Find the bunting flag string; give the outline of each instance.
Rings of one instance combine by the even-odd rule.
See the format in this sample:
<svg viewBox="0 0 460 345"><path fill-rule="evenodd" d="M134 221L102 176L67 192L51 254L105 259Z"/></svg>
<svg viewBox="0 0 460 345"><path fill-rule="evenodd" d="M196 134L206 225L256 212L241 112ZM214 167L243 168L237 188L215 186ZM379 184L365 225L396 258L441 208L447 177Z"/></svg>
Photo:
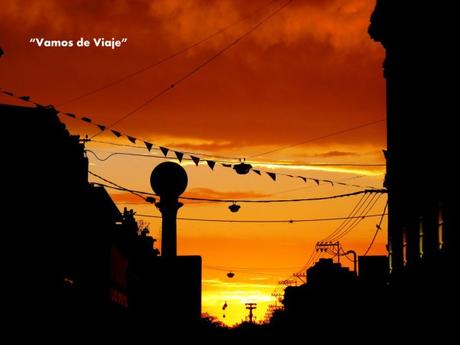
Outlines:
<svg viewBox="0 0 460 345"><path fill-rule="evenodd" d="M225 203L285 203L298 202L321 201L349 197L364 194L371 194L376 195L387 194L387 190L383 189L363 189L355 192L325 196L303 198L281 199L226 199L206 198L182 196L178 197L182 200L195 201L218 202ZM87 172L91 175L107 183L93 182L93 183L115 190L138 194L143 196L158 197L158 195L154 193L131 189L123 186L110 180L91 171Z"/></svg>
<svg viewBox="0 0 460 345"><path fill-rule="evenodd" d="M149 152L155 147L162 152L165 158L172 158L167 155L172 151L179 162L182 162L186 153L189 157L188 159L193 161L197 167L203 160L211 170L214 170L215 166L218 161L214 159L203 159L199 156L209 156L205 154L200 154L171 149L167 147L156 145L149 141L138 138L113 129L109 129L105 124L94 123L90 117L86 116L79 116L73 113L60 111L52 105L46 106L32 101L30 96L19 96L10 91L1 89L3 94L26 102L32 103L38 107L54 111L58 115L63 115L76 120L79 120L89 125L93 125L101 131L109 130L115 137L120 138L124 137L133 144L141 141ZM338 185L359 188L364 188L377 189L376 187L370 186L361 186L356 184L352 184L303 176L287 174L278 172L265 171L260 169L255 169L252 165L242 162L241 159L230 157L222 157L234 162L223 162L220 165L225 168L234 168L238 174L246 174L251 170L256 174L260 176L264 173L273 181L277 181L278 176L283 176L291 178L300 179L306 184L309 180L314 182L318 186L322 183L327 183L333 186ZM240 161L236 164L235 161ZM139 146L134 146L140 148Z"/></svg>

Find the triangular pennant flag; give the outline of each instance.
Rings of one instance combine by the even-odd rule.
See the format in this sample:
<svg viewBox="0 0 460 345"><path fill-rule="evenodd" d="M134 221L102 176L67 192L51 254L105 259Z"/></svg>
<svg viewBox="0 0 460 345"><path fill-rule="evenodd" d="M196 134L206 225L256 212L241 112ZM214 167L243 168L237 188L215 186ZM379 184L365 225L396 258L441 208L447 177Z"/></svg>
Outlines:
<svg viewBox="0 0 460 345"><path fill-rule="evenodd" d="M2 91L2 93L3 93L10 96L14 96L15 95L11 92L7 91Z"/></svg>
<svg viewBox="0 0 460 345"><path fill-rule="evenodd" d="M213 170L216 163L217 162L210 160L208 160L206 161L211 170Z"/></svg>
<svg viewBox="0 0 460 345"><path fill-rule="evenodd" d="M106 127L105 125L98 124L96 125L101 131L105 131Z"/></svg>
<svg viewBox="0 0 460 345"><path fill-rule="evenodd" d="M90 118L86 117L82 117L81 120L85 122L91 123L92 121Z"/></svg>
<svg viewBox="0 0 460 345"><path fill-rule="evenodd" d="M161 146L159 147L164 156L166 157L169 151L169 149L165 147L161 147Z"/></svg>
<svg viewBox="0 0 460 345"><path fill-rule="evenodd" d="M144 141L144 143L148 151L150 152L153 146L153 144L148 142Z"/></svg>
<svg viewBox="0 0 460 345"><path fill-rule="evenodd" d="M294 178L293 177L295 176L288 174L285 175L288 177Z"/></svg>
<svg viewBox="0 0 460 345"><path fill-rule="evenodd" d="M200 161L200 158L196 156L190 156L192 160L195 164L197 167Z"/></svg>
<svg viewBox="0 0 460 345"><path fill-rule="evenodd" d="M76 118L76 115L72 113L63 113L66 115L72 118ZM39 105L42 107L43 107L45 106Z"/></svg>
<svg viewBox="0 0 460 345"><path fill-rule="evenodd" d="M38 103L34 103L38 108L43 109L48 111L52 111L56 113L57 114L59 114L59 110L58 112L53 105L43 105ZM70 117L77 117L74 114L68 115L68 113L64 113Z"/></svg>
<svg viewBox="0 0 460 345"><path fill-rule="evenodd" d="M317 184L318 186L320 183L318 179L313 179Z"/></svg>
<svg viewBox="0 0 460 345"><path fill-rule="evenodd" d="M348 184L341 182L335 182L338 184L346 186Z"/></svg>
<svg viewBox="0 0 460 345"><path fill-rule="evenodd" d="M180 162L181 162L183 157L184 153L176 151L174 151L174 152L176 156L179 161Z"/></svg>
<svg viewBox="0 0 460 345"><path fill-rule="evenodd" d="M302 176L298 176L298 178L302 179L306 184L307 182L307 178Z"/></svg>
<svg viewBox="0 0 460 345"><path fill-rule="evenodd" d="M333 186L334 186L334 182L330 180L324 180L324 182L328 182L329 183Z"/></svg>
<svg viewBox="0 0 460 345"><path fill-rule="evenodd" d="M122 136L121 132L113 130L110 131L117 137L121 137Z"/></svg>
<svg viewBox="0 0 460 345"><path fill-rule="evenodd" d="M18 98L21 99L21 100L29 102L30 100L30 96L22 96Z"/></svg>
<svg viewBox="0 0 460 345"><path fill-rule="evenodd" d="M137 139L136 138L131 136L127 136L128 140L134 144L135 144Z"/></svg>
<svg viewBox="0 0 460 345"><path fill-rule="evenodd" d="M224 163L220 164L224 167L229 168L233 167L232 166L232 164Z"/></svg>
<svg viewBox="0 0 460 345"><path fill-rule="evenodd" d="M271 177L270 178L274 181L276 181L276 173L270 172L266 172L267 175Z"/></svg>
<svg viewBox="0 0 460 345"><path fill-rule="evenodd" d="M253 172L259 175L261 175L261 171L260 170L252 169Z"/></svg>

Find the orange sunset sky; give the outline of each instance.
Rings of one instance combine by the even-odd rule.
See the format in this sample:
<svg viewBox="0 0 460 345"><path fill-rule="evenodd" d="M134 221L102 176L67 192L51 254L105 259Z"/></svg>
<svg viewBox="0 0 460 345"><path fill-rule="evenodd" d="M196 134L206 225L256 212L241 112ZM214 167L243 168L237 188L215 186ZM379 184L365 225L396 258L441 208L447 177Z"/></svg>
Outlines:
<svg viewBox="0 0 460 345"><path fill-rule="evenodd" d="M370 15L375 4L372 0L294 0L259 27L192 76L113 128L159 145L199 154L244 158L262 170L382 188L384 166L311 166L320 163L384 164L385 121L337 135L329 134L385 118L385 92L382 71L383 49L369 38L367 31ZM262 19L284 4L287 0L156 0L116 1L2 0L0 15L0 45L6 54L0 58L0 87L31 98L41 104L52 104L61 110L92 118L97 123L110 124L176 81L248 31ZM281 280L304 267L314 248L314 244L336 229L340 221L289 223L221 223L178 221L178 254L197 254L203 257L203 310L231 325L241 321L246 315L243 302L257 302L256 319L262 320L268 305L276 303L271 294ZM233 199L305 198L355 192L361 188L321 184L280 176L275 183L266 175L240 175L218 164L212 172L203 161L197 168L191 161L183 161L190 179L186 195L203 197ZM360 196L332 200L279 204L243 204L238 214L228 211L229 204L188 202L179 212L179 217L243 220L279 220L342 217L349 215ZM103 162L88 154L91 171L129 188L151 192L149 181L151 169L165 159L116 155ZM43 48L28 42L36 37L57 40L128 38L121 48ZM363 255L374 234L379 217L365 219L341 241L343 247ZM178 56L112 86L77 100L72 99L108 84L194 44L223 28L222 32ZM160 216L158 209L129 194L109 191L120 208L131 207L139 214ZM115 152L149 154L146 149L89 142L86 146L101 158ZM90 136L99 132L93 126L62 116L71 133ZM369 254L385 254L386 224L384 220L382 231ZM161 219L137 217L149 224L151 234L161 242ZM107 131L94 139L122 144L131 144L124 138L116 138ZM368 213L381 214L387 199L384 194ZM327 137L264 155L258 154L304 142L322 136ZM2 94L0 103L27 105ZM272 164L295 161L300 166L283 168ZM225 301L229 304L223 319L222 307ZM227 271L235 272L234 278L227 278Z"/></svg>

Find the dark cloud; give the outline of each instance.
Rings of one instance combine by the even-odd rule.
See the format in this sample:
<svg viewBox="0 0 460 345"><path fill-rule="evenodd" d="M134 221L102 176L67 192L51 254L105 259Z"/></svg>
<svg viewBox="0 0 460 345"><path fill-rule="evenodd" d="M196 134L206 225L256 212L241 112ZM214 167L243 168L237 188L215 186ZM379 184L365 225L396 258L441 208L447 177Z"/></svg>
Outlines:
<svg viewBox="0 0 460 345"><path fill-rule="evenodd" d="M351 156L358 156L358 154L354 152L335 151L329 151L327 152L319 153L315 154L315 157L322 158L340 157Z"/></svg>
<svg viewBox="0 0 460 345"><path fill-rule="evenodd" d="M384 83L381 70L382 49L368 38L367 28L373 3L366 0L323 0L295 2L238 44L171 92L116 127L137 137L153 139L160 137L174 138L172 144L185 142L180 138L193 139L195 149L223 149L230 144L234 147L271 145L282 146L375 120L384 117ZM3 55L0 70L3 86L24 94L29 94L39 101L59 105L65 101L154 62L204 37L262 6L269 1L184 1L180 0L148 1L34 1L17 0L4 3L0 15L0 41L7 54ZM249 20L184 55L92 96L63 106L64 110L91 116L96 122L108 124L127 113L188 72L247 29L255 20ZM28 43L29 38L42 35L52 38L75 39L84 36L128 37L128 45L115 51L104 49L81 49L37 48ZM324 139L323 144L345 143L384 146L384 126L374 126L350 134ZM274 3L260 13L267 13L279 4Z"/></svg>
<svg viewBox="0 0 460 345"><path fill-rule="evenodd" d="M251 191L218 191L213 189L207 188L194 188L187 191L183 196L188 197L198 198L217 199L246 199L259 198L270 197L272 194L268 194Z"/></svg>

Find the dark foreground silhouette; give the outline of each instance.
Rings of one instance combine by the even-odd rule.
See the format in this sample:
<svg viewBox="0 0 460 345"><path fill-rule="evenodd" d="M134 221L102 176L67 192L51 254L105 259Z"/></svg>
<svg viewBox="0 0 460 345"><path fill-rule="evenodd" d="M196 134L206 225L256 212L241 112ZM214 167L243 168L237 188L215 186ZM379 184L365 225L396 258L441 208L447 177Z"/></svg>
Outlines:
<svg viewBox="0 0 460 345"><path fill-rule="evenodd" d="M104 187L88 183L88 163L81 138L70 135L52 107L29 108L0 105L0 113L7 138L15 138L4 143L4 195L6 208L2 243L7 254L2 281L8 292L4 296L6 308L6 330L15 330L16 341L25 336L35 340L56 338L64 342L80 338L92 341L96 336L107 341L143 338L155 343L162 339L228 339L247 338L296 339L305 342L316 340L368 341L412 341L435 336L436 342L455 334L459 289L457 260L459 231L455 160L458 134L453 114L456 107L451 78L455 65L447 47L453 46L452 32L435 21L450 11L433 2L378 0L369 31L372 38L383 44L386 50L384 73L387 84L388 137L386 186L389 194L389 228L387 269L384 275L351 274L329 261L320 261L307 272L308 284L287 288L283 299L284 309L274 312L269 324L259 325L246 322L230 330L199 315L201 303L199 278L201 263L199 257L186 258L187 264L172 258L162 258L154 247L154 239L138 224L130 211L119 212Z"/></svg>

